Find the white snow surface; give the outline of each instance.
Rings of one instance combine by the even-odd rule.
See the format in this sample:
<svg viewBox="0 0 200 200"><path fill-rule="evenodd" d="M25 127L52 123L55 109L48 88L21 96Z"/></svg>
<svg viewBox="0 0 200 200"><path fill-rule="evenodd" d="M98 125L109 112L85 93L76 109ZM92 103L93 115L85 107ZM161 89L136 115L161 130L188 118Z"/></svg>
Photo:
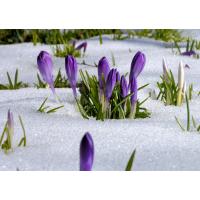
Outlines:
<svg viewBox="0 0 200 200"><path fill-rule="evenodd" d="M0 151L0 170L79 170L79 149L80 141L86 131L90 132L93 138L95 147L95 156L93 170L124 170L128 160L135 147L137 152L133 168L135 170L200 170L200 134L194 131L190 132L182 132L180 128L177 124L174 117L177 116L186 124L186 107L185 102L182 107L166 106L160 101L150 99L144 104L151 112L151 118L131 120L130 119L122 120L113 120L97 121L91 118L90 120L83 119L77 109L72 93L71 89L55 89L65 107L52 114L40 113L36 111L44 99L49 96L48 104L52 106L56 106L60 105L55 100L49 89L37 89L32 86L36 79L37 68L36 61L38 53L42 50L46 50L52 53L50 45L40 45L34 46L30 43L22 43L24 44L6 45L0 45L0 83L7 83L6 70L13 75L17 67L19 71L20 80L31 84L32 87L16 90L0 90L0 131L2 131L6 120L9 107L14 114L15 125L14 146L13 151L7 155L2 151ZM156 89L156 82L160 80L160 76L162 73L162 58L165 57L169 66L177 79L178 64L181 60L191 68L185 70L187 85L193 82L195 93L190 104L192 114L200 123L200 96L196 95L200 88L200 59L196 59L182 56L175 55L163 42L145 39L132 39L120 41L114 41L105 35L101 46L97 37L87 40L88 46L85 57L76 59L80 62L84 59L87 63L92 64L97 63L102 56L106 56L112 66L111 55L111 51L113 53L116 61L117 68L121 74L129 72L131 61L135 53L139 50L145 53L147 60L144 70L138 78L140 86L146 83L150 83L149 87L139 92L139 99L143 99L147 97L150 89ZM16 147L22 135L22 132L18 118L20 114L25 125L27 137L27 147ZM60 67L64 75L65 74L64 63L64 58L59 58L53 57L55 75ZM91 74L97 74L97 68L79 65L79 69L87 70Z"/></svg>

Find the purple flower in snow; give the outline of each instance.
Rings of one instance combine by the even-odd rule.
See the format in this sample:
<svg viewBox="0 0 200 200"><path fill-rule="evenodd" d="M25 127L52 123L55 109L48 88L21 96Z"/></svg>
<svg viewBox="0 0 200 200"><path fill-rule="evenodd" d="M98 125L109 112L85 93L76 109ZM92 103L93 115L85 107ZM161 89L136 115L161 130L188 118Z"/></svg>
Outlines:
<svg viewBox="0 0 200 200"><path fill-rule="evenodd" d="M117 70L116 75L116 81L119 82L120 82L120 74Z"/></svg>
<svg viewBox="0 0 200 200"><path fill-rule="evenodd" d="M94 157L94 145L93 140L90 134L91 133L86 132L81 141L80 146L80 171L91 171L92 169Z"/></svg>
<svg viewBox="0 0 200 200"><path fill-rule="evenodd" d="M110 70L109 64L106 58L107 57L102 57L104 58L101 58L98 64L98 77L100 90L102 91L104 86L104 83L105 82L106 82L108 74ZM104 76L104 81L103 83L103 81L102 76L103 78Z"/></svg>
<svg viewBox="0 0 200 200"><path fill-rule="evenodd" d="M191 51L187 51L180 54L184 56L189 56L196 55L196 52L192 50Z"/></svg>
<svg viewBox="0 0 200 200"><path fill-rule="evenodd" d="M85 53L87 46L87 42L84 42L82 43L75 48L77 50L81 50L83 47L83 52Z"/></svg>
<svg viewBox="0 0 200 200"><path fill-rule="evenodd" d="M130 81L134 78L132 77L136 77L137 78L139 74L140 74L144 67L146 62L146 58L144 54L142 52L138 51L135 55L133 59L131 64L131 68L129 77L129 81Z"/></svg>
<svg viewBox="0 0 200 200"><path fill-rule="evenodd" d="M112 95L112 93L116 83L116 76L117 70L115 69L111 69L109 73L106 81L106 87L105 92L106 100L109 101Z"/></svg>
<svg viewBox="0 0 200 200"><path fill-rule="evenodd" d="M65 62L65 67L67 76L70 83L70 85L73 91L74 96L76 99L77 94L76 90L77 76L77 72L78 68L76 60L73 56L69 55L67 57L66 55Z"/></svg>
<svg viewBox="0 0 200 200"><path fill-rule="evenodd" d="M53 77L53 64L52 59L49 53L45 51L41 51L38 56L37 58L37 62L38 68L40 72L41 76L42 74L43 79L49 86L54 94L55 94L55 91Z"/></svg>
<svg viewBox="0 0 200 200"><path fill-rule="evenodd" d="M120 83L121 95L124 99L127 95L128 93L128 85L126 79L124 75L122 75Z"/></svg>
<svg viewBox="0 0 200 200"><path fill-rule="evenodd" d="M133 95L131 97L131 104L133 108L134 108L137 101L137 80L134 76L133 79L131 81L130 85L130 89L131 95L133 92Z"/></svg>

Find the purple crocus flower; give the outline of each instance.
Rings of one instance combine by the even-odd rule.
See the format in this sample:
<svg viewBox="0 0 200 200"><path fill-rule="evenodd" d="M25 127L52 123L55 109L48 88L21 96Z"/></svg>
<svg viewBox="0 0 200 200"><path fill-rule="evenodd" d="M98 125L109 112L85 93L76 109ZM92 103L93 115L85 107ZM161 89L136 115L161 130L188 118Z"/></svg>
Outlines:
<svg viewBox="0 0 200 200"><path fill-rule="evenodd" d="M119 82L120 82L120 74L117 70L116 75L116 81Z"/></svg>
<svg viewBox="0 0 200 200"><path fill-rule="evenodd" d="M128 85L126 79L124 75L122 75L120 83L121 94L122 98L125 98L127 96L128 92Z"/></svg>
<svg viewBox="0 0 200 200"><path fill-rule="evenodd" d="M105 96L107 101L109 101L112 95L112 93L116 83L116 75L117 71L116 69L112 69L109 73L107 78L106 83Z"/></svg>
<svg viewBox="0 0 200 200"><path fill-rule="evenodd" d="M81 141L80 146L80 171L91 171L92 169L94 157L94 145L93 140L89 132L86 132Z"/></svg>
<svg viewBox="0 0 200 200"><path fill-rule="evenodd" d="M191 51L187 51L180 54L184 56L189 56L196 55L196 52L192 50Z"/></svg>
<svg viewBox="0 0 200 200"><path fill-rule="evenodd" d="M83 52L85 53L87 46L87 42L84 42L82 43L75 48L77 50L81 50L83 47Z"/></svg>
<svg viewBox="0 0 200 200"><path fill-rule="evenodd" d="M69 55L67 57L66 55L65 62L65 67L67 76L70 83L71 88L72 88L75 99L77 96L76 88L77 76L77 72L78 68L76 60L73 56Z"/></svg>
<svg viewBox="0 0 200 200"><path fill-rule="evenodd" d="M146 58L144 54L142 52L138 51L135 55L133 59L131 64L131 68L129 77L129 81L130 81L134 78L132 77L136 77L137 78L139 74L140 74L144 67L146 62Z"/></svg>
<svg viewBox="0 0 200 200"><path fill-rule="evenodd" d="M102 91L104 86L104 83L102 77L104 77L104 81L106 82L108 74L110 70L109 64L107 59L105 58L107 57L102 57L104 58L101 58L98 64L98 76L100 91Z"/></svg>
<svg viewBox="0 0 200 200"><path fill-rule="evenodd" d="M134 76L133 79L131 81L130 85L130 89L131 95L133 92L133 95L131 97L131 103L132 111L134 109L137 101L137 80Z"/></svg>
<svg viewBox="0 0 200 200"><path fill-rule="evenodd" d="M40 72L41 76L42 74L43 79L49 86L54 94L55 94L55 91L53 77L53 64L52 59L49 53L45 51L41 51L38 56L37 58L37 62L38 68Z"/></svg>

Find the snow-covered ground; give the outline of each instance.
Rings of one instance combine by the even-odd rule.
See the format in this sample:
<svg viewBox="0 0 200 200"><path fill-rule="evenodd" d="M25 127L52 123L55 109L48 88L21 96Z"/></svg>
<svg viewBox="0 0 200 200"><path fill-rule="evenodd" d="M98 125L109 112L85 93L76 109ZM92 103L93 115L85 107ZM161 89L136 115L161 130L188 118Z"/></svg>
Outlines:
<svg viewBox="0 0 200 200"><path fill-rule="evenodd" d="M55 89L65 107L53 114L46 114L37 112L38 107L46 97L50 96L48 104L54 106L58 105L48 89L37 89L33 87L29 88L10 91L0 90L0 131L2 130L6 120L7 111L9 107L14 114L15 124L15 140L16 145L23 132L22 131L17 116L21 115L25 125L27 136L27 147L14 148L13 152L6 155L0 150L0 170L79 170L79 147L80 141L85 132L89 131L93 138L95 146L95 157L93 170L124 170L127 162L134 148L136 148L137 152L134 164L134 170L200 170L200 135L196 132L182 132L175 120L174 116L178 117L184 122L186 122L186 108L185 104L181 107L169 106L165 106L162 102L151 99L148 100L145 105L151 112L151 118L146 119L128 120L113 120L97 121L94 119L86 120L82 118L77 109L72 93L71 89ZM97 63L102 56L106 56L110 61L111 65L111 52L115 56L117 69L122 73L129 72L131 61L135 53L139 50L145 53L147 60L145 68L139 78L139 85L150 83L147 89L140 91L139 96L140 99L147 97L150 89L156 89L156 82L160 80L160 76L162 73L162 58L165 57L169 66L177 78L178 65L181 60L191 68L185 70L187 85L193 83L196 94L200 89L200 59L189 58L172 54L171 48L166 48L166 44L162 42L146 39L134 39L119 41L114 41L105 35L102 46L97 38L88 39L88 47L85 58L78 58L79 63L84 59L86 63L92 64ZM29 43L8 45L0 45L0 83L7 83L6 70L13 75L16 69L19 69L19 79L32 85L36 80L37 69L36 60L38 53L42 50L46 50L52 53L50 45L40 45L34 46ZM196 119L200 122L200 97L195 94L190 104L191 112ZM64 75L64 58L58 58L54 57L54 75L60 67ZM97 74L97 67L79 66L79 69L83 69L92 74ZM194 31L200 37L200 32Z"/></svg>

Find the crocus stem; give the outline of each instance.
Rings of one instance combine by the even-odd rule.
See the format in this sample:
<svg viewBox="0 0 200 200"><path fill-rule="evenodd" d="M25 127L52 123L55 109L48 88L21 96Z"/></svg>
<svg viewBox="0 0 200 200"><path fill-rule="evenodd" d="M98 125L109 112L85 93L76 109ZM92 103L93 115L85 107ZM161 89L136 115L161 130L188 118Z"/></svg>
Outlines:
<svg viewBox="0 0 200 200"><path fill-rule="evenodd" d="M137 102L136 102L131 106L131 110L129 118L132 119L136 118L135 117L136 112L136 108Z"/></svg>
<svg viewBox="0 0 200 200"><path fill-rule="evenodd" d="M76 87L72 87L74 97L76 98L77 96Z"/></svg>

